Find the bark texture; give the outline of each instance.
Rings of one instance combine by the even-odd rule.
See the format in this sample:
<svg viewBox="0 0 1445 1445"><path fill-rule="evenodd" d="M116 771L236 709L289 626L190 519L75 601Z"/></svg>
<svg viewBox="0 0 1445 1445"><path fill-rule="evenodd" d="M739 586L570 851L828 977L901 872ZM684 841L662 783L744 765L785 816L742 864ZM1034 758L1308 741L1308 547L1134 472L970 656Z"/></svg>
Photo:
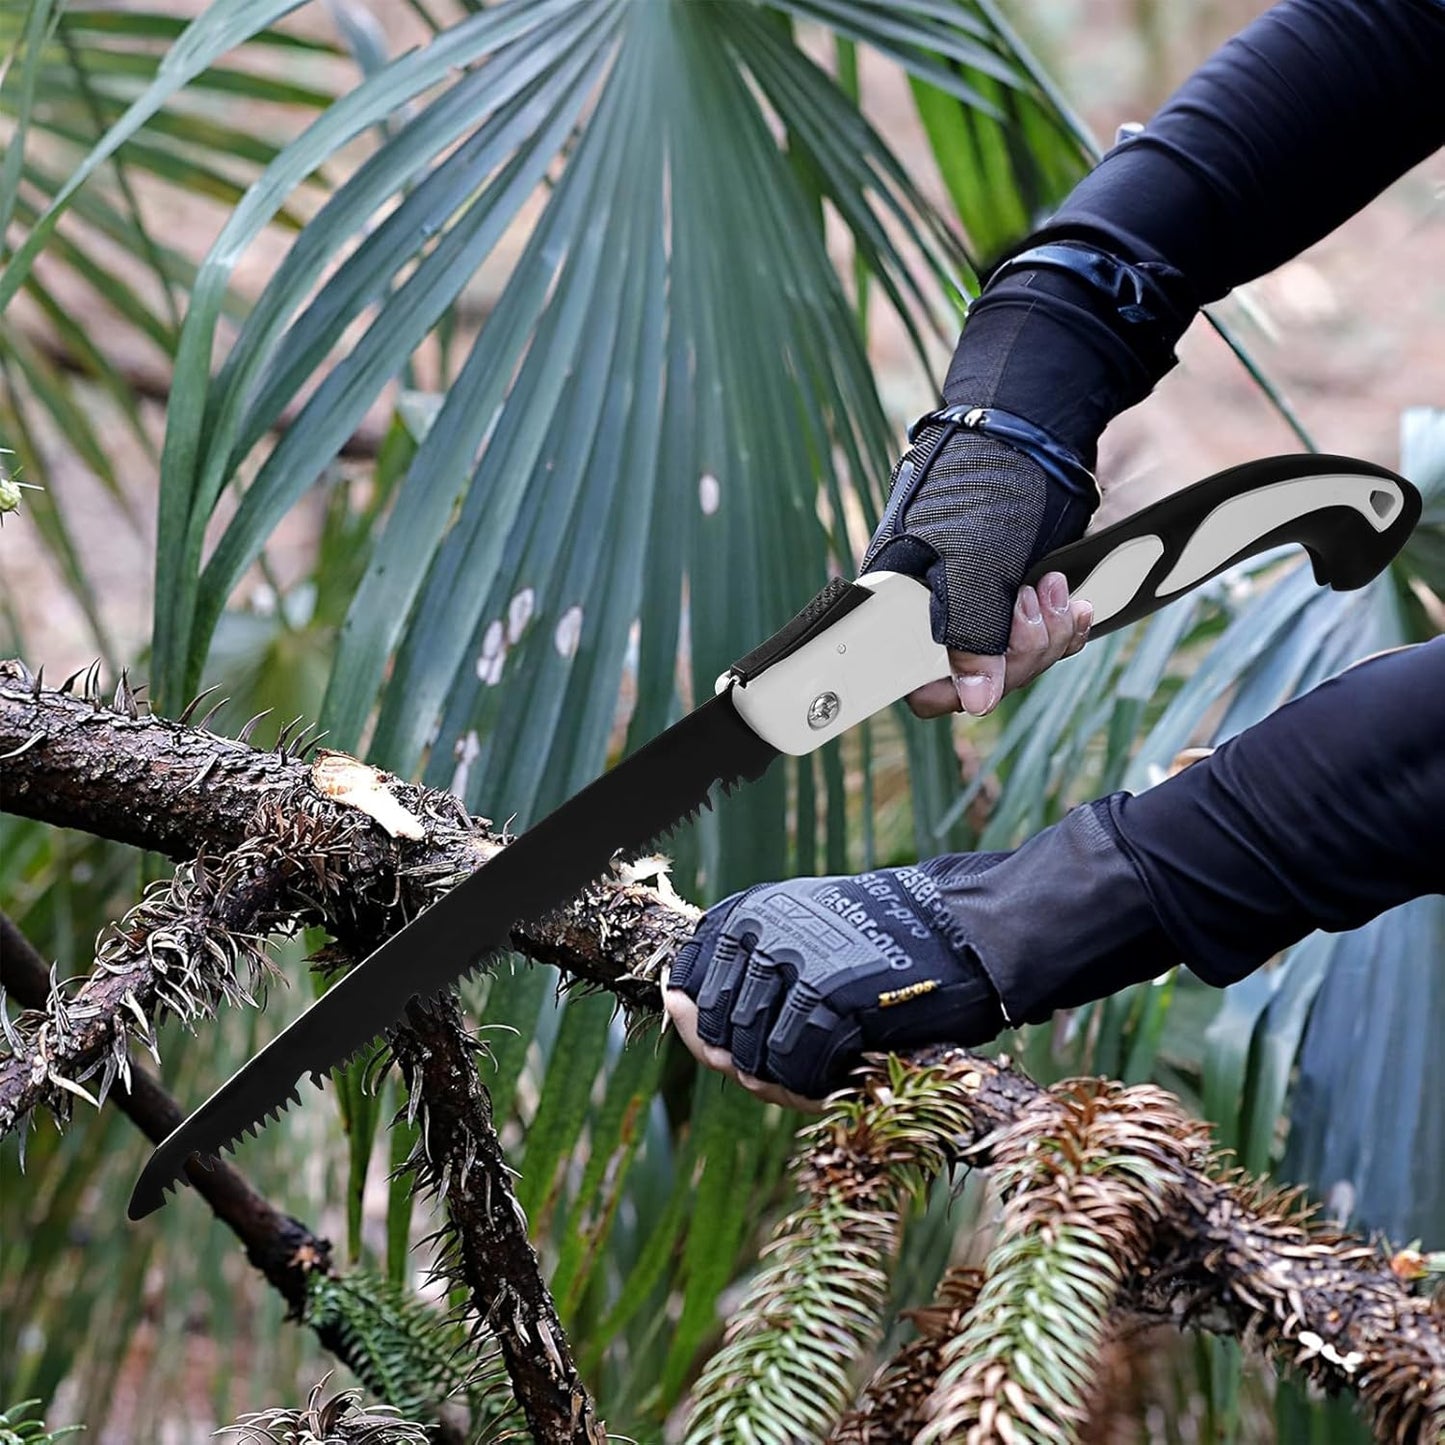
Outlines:
<svg viewBox="0 0 1445 1445"><path fill-rule="evenodd" d="M0 672L0 753L7 753L0 807L185 858L206 850L251 848L304 824L314 848L312 887L300 890L353 955L396 929L430 898L485 861L505 840L447 795L391 781L391 791L425 826L420 841L395 841L355 810L318 793L306 763L171 722L131 716L42 689L14 664L8 678ZM1355 1391L1368 1404L1383 1440L1432 1439L1445 1425L1445 1310L1398 1279L1380 1248L1320 1229L1254 1183L1176 1160L1170 1167L1169 1206L1127 1293L1133 1311L1254 1340L1329 1388ZM520 1223L510 1190L467 1037L450 1005L439 1015L412 1014L393 1046L461 1155L440 1148L426 1166L447 1200L460 1267L479 1309L496 1328L513 1314L518 1387L540 1440L600 1439ZM578 981L608 989L630 1006L657 1009L659 971L700 915L658 879L655 887L634 875L600 881L552 920L517 930L512 942L523 954L557 963ZM987 1168L994 1141L1046 1103L1044 1091L1008 1065L947 1048L915 1054L908 1068L957 1072L968 1097L967 1121L950 1143L959 1156ZM66 1067L92 1067L110 1043L73 1046ZM275 923L276 897L258 893L254 929ZM123 1000L111 1026L119 1035L136 1021ZM549 1359L545 1379L526 1376L539 1354Z"/></svg>
<svg viewBox="0 0 1445 1445"><path fill-rule="evenodd" d="M103 1070L102 1090L127 1077L129 1037L151 1043L154 1021L164 1012L205 1015L225 996L245 997L241 978L263 968L265 936L309 922L329 927L345 955L359 958L501 846L485 820L472 820L449 795L396 784L396 799L424 820L425 842L394 840L367 815L314 786L315 768L278 747L267 753L208 732L43 689L16 663L0 667L0 751L6 758L0 808L191 860L101 939L97 968L74 992L57 986L16 1026L9 1056L0 1056L0 1133L41 1104L63 1110L88 1076ZM470 1290L480 1321L496 1334L534 1438L546 1442L597 1442L605 1437L562 1331L506 1171L475 1062L475 1051L452 1003L433 1010L414 1009L391 1035L392 1049L430 1118L418 1171L444 1198L459 1278ZM639 898L608 897L618 936L594 930L591 942L600 980L619 978L631 956L621 942L645 907ZM575 942L576 918L568 910L535 939L539 953Z"/></svg>

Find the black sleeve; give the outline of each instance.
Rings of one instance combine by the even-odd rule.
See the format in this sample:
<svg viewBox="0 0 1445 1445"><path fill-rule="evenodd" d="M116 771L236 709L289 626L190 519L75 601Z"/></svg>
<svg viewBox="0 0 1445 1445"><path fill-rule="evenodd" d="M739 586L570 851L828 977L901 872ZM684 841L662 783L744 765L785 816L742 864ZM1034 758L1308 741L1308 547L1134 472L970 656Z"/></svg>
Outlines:
<svg viewBox="0 0 1445 1445"><path fill-rule="evenodd" d="M943 391L950 404L992 405L1014 412L1055 435L1092 466L1098 436L1111 418L1143 398L1172 363L1172 346L1200 306L1276 266L1324 236L1445 141L1445 0L1282 0L1226 45L1192 75L1139 134L1111 150L1030 243L1077 242L1154 270L1159 326L1131 326L1105 291L1058 267L1013 268L984 290L971 313Z"/></svg>
<svg viewBox="0 0 1445 1445"><path fill-rule="evenodd" d="M1191 969L1213 985L1233 982L1313 930L1347 931L1412 898L1445 890L1445 637L1366 661L1295 700L1178 775L1138 795L1116 794L1109 799L1112 830L1139 874L1159 922Z"/></svg>
<svg viewBox="0 0 1445 1445"><path fill-rule="evenodd" d="M1445 890L1445 637L1364 662L1279 709L1187 769L1138 795L1119 792L1080 806L1003 858L942 858L923 865L994 988L1008 1024L1041 1022L1058 1010L1107 996L1182 963L1211 985L1235 982L1315 930L1346 931L1417 897Z"/></svg>

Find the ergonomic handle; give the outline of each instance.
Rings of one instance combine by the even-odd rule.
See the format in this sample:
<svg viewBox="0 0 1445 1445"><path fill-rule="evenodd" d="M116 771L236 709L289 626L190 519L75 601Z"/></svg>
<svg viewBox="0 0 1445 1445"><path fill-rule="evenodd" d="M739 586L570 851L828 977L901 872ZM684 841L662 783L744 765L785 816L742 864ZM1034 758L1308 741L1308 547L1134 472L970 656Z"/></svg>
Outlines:
<svg viewBox="0 0 1445 1445"><path fill-rule="evenodd" d="M1099 532L1048 554L1029 574L1030 583L1052 570L1065 573L1072 596L1094 605L1093 635L1103 634L1156 610L1240 560L1285 543L1298 542L1310 552L1317 581L1339 590L1364 586L1396 555L1417 522L1422 505L1415 487L1383 467L1347 457L1307 454L1265 458L1217 473ZM874 570L852 583L835 578L786 626L718 677L716 691L730 690L736 711L758 735L785 754L805 755L923 684L949 675L948 651L932 638L929 587L910 575Z"/></svg>
<svg viewBox="0 0 1445 1445"><path fill-rule="evenodd" d="M1065 574L1071 596L1094 604L1093 636L1102 635L1152 612L1234 564L1281 544L1299 543L1309 551L1316 581L1340 591L1362 587L1384 569L1412 532L1421 512L1421 497L1410 483L1382 466L1348 457L1322 454L1290 454L1261 459L1221 471L1101 531L1050 553L1027 575L1031 584L1052 570Z"/></svg>

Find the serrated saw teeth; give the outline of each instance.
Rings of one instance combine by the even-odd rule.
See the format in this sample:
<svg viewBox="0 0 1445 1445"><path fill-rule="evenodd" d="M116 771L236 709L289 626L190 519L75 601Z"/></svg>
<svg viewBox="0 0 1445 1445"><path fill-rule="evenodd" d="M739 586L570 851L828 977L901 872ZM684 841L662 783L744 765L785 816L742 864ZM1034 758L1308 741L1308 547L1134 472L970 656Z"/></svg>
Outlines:
<svg viewBox="0 0 1445 1445"><path fill-rule="evenodd" d="M419 1000L434 1002L493 956L510 948L516 922L541 920L605 875L619 852L641 857L640 846L662 838L712 804L711 790L720 782L726 790L759 777L779 754L741 719L726 692L714 697L497 852L327 990L308 1010L267 1044L161 1144L145 1168L130 1202L130 1217L140 1219L164 1203L164 1183L178 1180L193 1153L215 1149L218 1133L238 1127L250 1138L287 1105L276 1097L284 1082L309 1076L319 1087L325 1075L370 1047ZM300 1101L293 1082L286 1092L290 1103Z"/></svg>

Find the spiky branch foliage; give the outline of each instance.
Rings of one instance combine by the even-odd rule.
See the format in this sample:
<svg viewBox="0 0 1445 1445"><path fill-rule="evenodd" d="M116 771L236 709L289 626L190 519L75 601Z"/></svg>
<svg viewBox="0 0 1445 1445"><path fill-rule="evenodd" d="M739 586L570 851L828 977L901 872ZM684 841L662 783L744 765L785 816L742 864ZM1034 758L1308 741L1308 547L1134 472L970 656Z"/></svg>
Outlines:
<svg viewBox="0 0 1445 1445"><path fill-rule="evenodd" d="M95 973L52 983L44 1008L4 1024L10 1055L0 1060L0 1136L25 1121L38 1104L64 1119L77 1098L99 1108L117 1078L130 1082L129 1039L133 1035L158 1061L153 1028L165 1016L177 1016L191 1026L213 1016L221 1002L257 1005L256 993L271 967L262 936L252 931L258 918L284 906L286 889L272 842L257 840L221 858L198 858L152 886L137 905L103 932L97 944ZM84 1084L98 1073L93 1092Z"/></svg>
<svg viewBox="0 0 1445 1445"><path fill-rule="evenodd" d="M64 1116L74 1098L101 1099L126 1065L128 1037L154 1052L154 1026L167 1010L195 1024L223 1002L247 1002L267 970L266 935L316 923L372 946L492 855L501 844L486 819L472 818L449 794L392 781L394 794L425 826L425 844L397 843L362 813L324 794L287 729L267 751L208 732L209 712L196 727L147 716L137 694L123 679L112 698L103 698L95 668L78 677L81 696L43 687L43 676L10 659L0 663L0 807L12 813L85 830L181 859L179 870L101 937L95 974L54 988L46 1007L6 1028L10 1054L0 1058L0 1134L13 1128L41 1104ZM627 1005L656 1004L656 970L696 922L697 911L672 895L672 907L658 907L659 893L620 877L597 883L553 918L518 929L514 942L533 957L563 965L572 976L606 987ZM99 1072L93 1092L81 1087Z"/></svg>
<svg viewBox="0 0 1445 1445"><path fill-rule="evenodd" d="M901 1317L911 1322L919 1332L878 1369L855 1406L846 1413L828 1439L828 1445L891 1445L898 1441L912 1441L925 1423L924 1409L930 1399L941 1367L944 1346L959 1334L984 1282L982 1270L955 1265L946 1271L930 1305L901 1312Z"/></svg>
<svg viewBox="0 0 1445 1445"><path fill-rule="evenodd" d="M486 1408L486 1397L500 1388L509 1402L510 1394L494 1350L471 1351L468 1339L453 1320L396 1283L365 1269L341 1274L311 1274L303 1319L318 1333L340 1341L351 1370L373 1395L406 1416L432 1418L447 1400L464 1399L473 1418Z"/></svg>
<svg viewBox="0 0 1445 1445"><path fill-rule="evenodd" d="M77 1425L48 1430L41 1419L30 1417L32 1409L38 1405L38 1400L26 1400L9 1407L0 1414L0 1445L45 1445L81 1431L83 1427Z"/></svg>
<svg viewBox="0 0 1445 1445"><path fill-rule="evenodd" d="M1281 1189L1238 1171L1210 1180L1188 1179L1170 1237L1161 1237L1135 1282L1135 1304L1240 1339L1329 1393L1354 1391L1379 1441L1397 1445L1445 1441L1445 1292L1401 1289L1395 1255L1319 1221L1300 1188Z"/></svg>
<svg viewBox="0 0 1445 1445"><path fill-rule="evenodd" d="M306 1406L300 1409L275 1408L242 1416L235 1424L216 1432L218 1436L235 1436L245 1445L269 1442L273 1445L428 1445L432 1437L427 1425L404 1418L404 1413L390 1406L361 1408L361 1390L346 1390L322 1399L329 1375L312 1388Z"/></svg>
<svg viewBox="0 0 1445 1445"><path fill-rule="evenodd" d="M42 1103L63 1119L75 1097L98 1106L116 1079L127 1076L129 1039L134 1038L158 1061L155 1027L167 1017L177 1017L192 1029L224 1004L260 1007L262 986L274 973L267 940L326 923L346 909L339 898L346 876L338 868L363 820L340 823L305 807L305 800L289 794L258 803L241 842L224 855L204 854L180 865L172 877L152 884L140 902L98 938L94 973L53 985L44 1011L24 1015L5 1030L11 1054L0 1060L0 1136ZM93 1093L81 1086L97 1073L101 1077Z"/></svg>
<svg viewBox="0 0 1445 1445"><path fill-rule="evenodd" d="M922 1071L893 1056L867 1070L857 1091L835 1097L821 1120L802 1134L792 1171L805 1202L779 1225L763 1255L764 1263L731 1318L721 1350L708 1362L694 1393L684 1438L692 1445L721 1440L788 1441L819 1438L830 1430L849 1403L857 1360L877 1343L905 1200L936 1178L951 1163L953 1142L967 1133L972 1093L981 1077L963 1055L951 1066Z"/></svg>
<svg viewBox="0 0 1445 1445"><path fill-rule="evenodd" d="M983 1287L958 1336L948 1343L918 1445L1001 1439L1021 1445L1061 1445L1086 1418L1094 1363L1120 1293L1148 1252L1157 1227L1177 1202L1181 1172L1206 1162L1207 1129L1186 1117L1170 1097L1151 1085L1128 1088L1098 1079L1062 1082L1024 1109L1012 1126L992 1142L993 1180L1005 1200L999 1240L986 1261Z"/></svg>
<svg viewBox="0 0 1445 1445"><path fill-rule="evenodd" d="M441 1200L446 1220L431 1242L434 1246L433 1275L466 1292L474 1334L493 1334L532 1438L547 1445L605 1445L606 1432L583 1382L527 1232L527 1221L512 1185L510 1172L493 1124L490 1100L476 1070L476 1057L482 1046L466 1031L454 991L425 1007L411 1010L407 1027L394 1032L391 1047L408 1092L407 1118L419 1126L417 1143L407 1164L420 1192Z"/></svg>

